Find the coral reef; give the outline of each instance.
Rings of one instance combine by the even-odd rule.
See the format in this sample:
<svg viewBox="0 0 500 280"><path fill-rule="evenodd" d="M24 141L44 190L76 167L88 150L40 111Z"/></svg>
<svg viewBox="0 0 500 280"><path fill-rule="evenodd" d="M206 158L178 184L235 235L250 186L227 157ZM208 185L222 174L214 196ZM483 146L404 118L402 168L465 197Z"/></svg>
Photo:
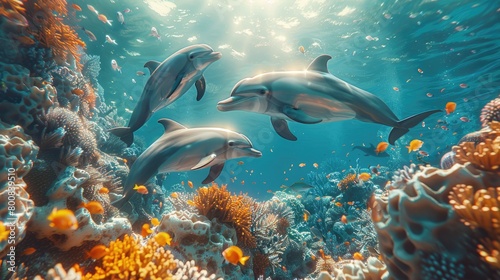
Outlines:
<svg viewBox="0 0 500 280"><path fill-rule="evenodd" d="M226 185L222 185L220 188L214 183L212 186L199 188L197 191L197 195L193 198L194 206L198 209L199 213L205 216L210 220L217 218L220 222L229 224L236 229L238 237L238 244L250 248L254 248L256 245L255 237L251 233L250 228L252 220L251 217L252 214L251 207L253 203L249 197L242 195L232 195L226 190Z"/></svg>
<svg viewBox="0 0 500 280"><path fill-rule="evenodd" d="M482 108L480 116L480 120L482 125L482 127L484 127L488 126L490 122L495 121L500 122L500 97L496 97L498 98L492 100L488 103Z"/></svg>
<svg viewBox="0 0 500 280"><path fill-rule="evenodd" d="M366 262L361 261L357 260L348 260L335 263L330 262L330 264L324 268L319 275L317 279L325 280L342 279L363 280L364 279L369 280L373 280L382 279L382 275L386 272L386 266L381 261L373 257L369 257Z"/></svg>
<svg viewBox="0 0 500 280"><path fill-rule="evenodd" d="M44 280L42 279L49 280L81 280L82 278L82 274L77 264L73 267L72 267L67 271L63 268L62 264L58 263L52 268L48 271L45 277L46 278L43 278L39 275L34 278L34 280Z"/></svg>
<svg viewBox="0 0 500 280"><path fill-rule="evenodd" d="M99 241L103 243L107 243L126 233L131 233L131 226L128 219L115 217L109 219L104 223L99 223L95 222L88 210L82 207L76 210L81 203L86 201L83 196L83 190L82 185L90 178L89 174L85 171L69 166L59 174L58 179L47 192L46 196L50 199L46 205L35 208L35 212L31 220L29 230L35 234L38 239L46 238L52 241L53 245L62 250L68 250L74 247L82 246L85 242L94 241ZM67 209L74 210L79 226L77 230L66 230L50 227L47 218L54 209Z"/></svg>
<svg viewBox="0 0 500 280"><path fill-rule="evenodd" d="M107 249L106 255L101 259L97 261L94 268L95 272L93 273L90 272L84 275L83 279L173 279L173 272L177 265L172 254L167 250L156 242L154 238L147 239L146 244L142 245L139 239L126 235L121 240L111 241Z"/></svg>
<svg viewBox="0 0 500 280"><path fill-rule="evenodd" d="M0 122L0 221L10 229L11 238L0 241L0 256L4 257L9 251L7 246L8 240L13 239L16 245L25 237L27 224L34 212L34 204L26 190L26 184L23 178L31 169L38 153L38 148L33 142L29 136L25 135L22 129L18 126L13 127Z"/></svg>
<svg viewBox="0 0 500 280"><path fill-rule="evenodd" d="M0 71L2 74L2 87L0 91L4 94L0 94L0 119L7 123L22 126L27 133L32 134L40 131L40 117L42 116L57 102L55 89L49 84L45 84L41 78L31 78L29 70L19 65L14 64L12 65L0 63Z"/></svg>

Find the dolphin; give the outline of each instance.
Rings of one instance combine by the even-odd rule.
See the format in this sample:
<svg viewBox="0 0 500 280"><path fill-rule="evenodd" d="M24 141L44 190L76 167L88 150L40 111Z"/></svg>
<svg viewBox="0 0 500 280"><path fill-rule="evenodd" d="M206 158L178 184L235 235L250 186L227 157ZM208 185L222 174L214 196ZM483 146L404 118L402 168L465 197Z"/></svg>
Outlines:
<svg viewBox="0 0 500 280"><path fill-rule="evenodd" d="M357 149L365 153L365 156L384 157L389 157L389 154L386 152L381 152L377 154L376 152L376 148L371 142L369 147L363 146L355 146L351 149L353 150Z"/></svg>
<svg viewBox="0 0 500 280"><path fill-rule="evenodd" d="M150 178L159 173L176 172L195 170L210 167L209 175L201 182L204 184L214 181L220 174L224 166L225 161L231 159L245 157L253 157L257 158L262 156L261 152L253 148L251 141L244 135L230 130L219 128L188 128L172 120L163 118L157 121L164 126L164 134L159 138L140 155L133 164L128 175L124 185L124 197L113 204L119 208L125 204L135 192L131 191L135 184L142 185L146 183Z"/></svg>
<svg viewBox="0 0 500 280"><path fill-rule="evenodd" d="M332 57L328 55L322 55L313 60L305 71L286 71L265 73L239 81L234 87L229 98L218 102L217 107L220 111L242 110L269 115L274 129L281 137L293 141L297 140L296 136L289 130L287 120L307 124L340 121L350 119L356 119L361 121L382 124L393 128L389 136L389 143L394 145L395 141L408 132L412 128L430 115L442 111L438 110L428 111L400 120L396 116L386 104L376 96L366 91L356 87L332 75L327 68L327 63Z"/></svg>
<svg viewBox="0 0 500 280"><path fill-rule="evenodd" d="M148 68L151 74L144 88L141 96L132 114L128 127L119 127L108 130L119 138L129 146L133 143L133 132L139 129L151 117L153 113L170 104L182 96L194 83L197 90L197 98L198 102L203 96L205 92L206 84L203 74L206 68L211 64L221 58L220 52L214 52L212 48L204 44L199 44L186 47L174 53L162 62L154 61L149 61L143 66Z"/></svg>

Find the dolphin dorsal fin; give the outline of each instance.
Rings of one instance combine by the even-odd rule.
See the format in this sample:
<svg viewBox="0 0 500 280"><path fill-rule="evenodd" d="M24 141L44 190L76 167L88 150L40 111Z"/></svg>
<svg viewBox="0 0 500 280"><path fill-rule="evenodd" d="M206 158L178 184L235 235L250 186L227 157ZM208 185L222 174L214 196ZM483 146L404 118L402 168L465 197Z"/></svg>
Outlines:
<svg viewBox="0 0 500 280"><path fill-rule="evenodd" d="M309 71L316 71L320 72L329 73L327 66L327 62L332 58L330 55L321 55L319 56L311 62L307 69Z"/></svg>
<svg viewBox="0 0 500 280"><path fill-rule="evenodd" d="M146 66L149 70L151 75L161 63L162 62L151 60L147 62L144 65L145 68Z"/></svg>
<svg viewBox="0 0 500 280"><path fill-rule="evenodd" d="M187 129L186 127L170 119L163 118L157 121L161 124L163 125L165 130L164 133L168 133L176 130L183 129Z"/></svg>

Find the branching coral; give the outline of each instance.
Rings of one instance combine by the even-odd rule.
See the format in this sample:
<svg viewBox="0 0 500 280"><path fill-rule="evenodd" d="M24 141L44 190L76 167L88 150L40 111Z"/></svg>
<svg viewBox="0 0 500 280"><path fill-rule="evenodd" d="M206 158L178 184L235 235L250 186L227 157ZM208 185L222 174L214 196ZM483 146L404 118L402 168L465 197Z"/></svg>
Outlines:
<svg viewBox="0 0 500 280"><path fill-rule="evenodd" d="M478 245L478 251L481 256L487 263L496 268L500 268L500 187L495 188L481 189L474 192L474 187L469 185L459 184L453 188L449 195L450 203L454 208L458 215L462 218L462 222L473 229L479 228L481 231L486 233L487 237L481 238L481 244Z"/></svg>
<svg viewBox="0 0 500 280"><path fill-rule="evenodd" d="M224 184L219 188L217 184L213 183L211 187L205 187L197 189L197 194L194 198L193 201L200 214L204 215L209 219L217 218L221 222L231 224L236 230L238 237L238 244L242 245L249 248L254 248L256 245L255 237L252 235L250 230L252 218L251 219L252 213L251 207L253 203L249 197L244 195L231 195Z"/></svg>
<svg viewBox="0 0 500 280"><path fill-rule="evenodd" d="M150 238L145 245L141 245L140 240L126 234L122 240L112 241L107 249L107 254L100 260L95 268L95 273L87 273L83 279L173 279L172 274L177 265L172 254L157 243L154 238Z"/></svg>
<svg viewBox="0 0 500 280"><path fill-rule="evenodd" d="M350 188L356 186L358 182L357 177L355 173L353 173L346 175L338 184L338 188L343 192L347 191Z"/></svg>

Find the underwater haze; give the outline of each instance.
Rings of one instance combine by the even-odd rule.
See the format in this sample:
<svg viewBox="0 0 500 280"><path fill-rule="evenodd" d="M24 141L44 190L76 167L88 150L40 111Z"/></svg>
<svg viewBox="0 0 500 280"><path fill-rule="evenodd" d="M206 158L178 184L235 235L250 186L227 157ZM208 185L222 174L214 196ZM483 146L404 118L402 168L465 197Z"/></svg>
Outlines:
<svg viewBox="0 0 500 280"><path fill-rule="evenodd" d="M180 0L0 0L0 279L308 279L500 279L500 11L500 0L469 0Z"/></svg>

